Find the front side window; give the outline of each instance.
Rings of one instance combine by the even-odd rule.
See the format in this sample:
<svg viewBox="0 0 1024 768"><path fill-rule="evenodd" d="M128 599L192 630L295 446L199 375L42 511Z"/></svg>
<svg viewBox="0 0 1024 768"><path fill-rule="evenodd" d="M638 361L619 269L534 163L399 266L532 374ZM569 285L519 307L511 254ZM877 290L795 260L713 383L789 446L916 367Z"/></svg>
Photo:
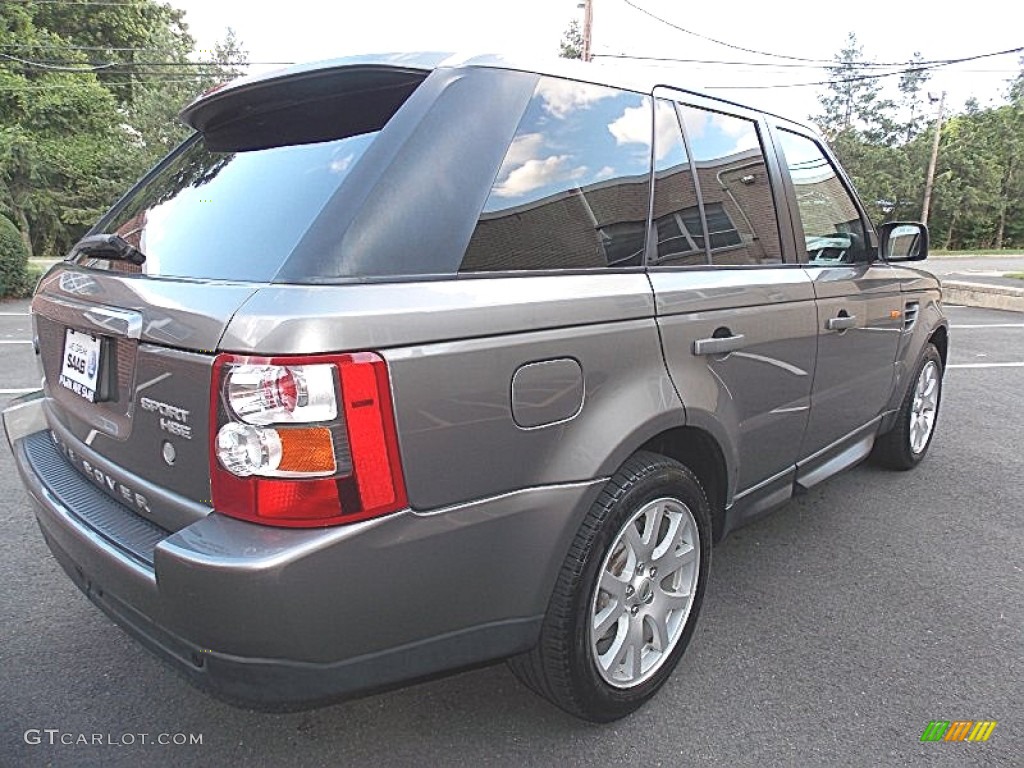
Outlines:
<svg viewBox="0 0 1024 768"><path fill-rule="evenodd" d="M821 148L813 140L782 129L779 133L781 143L795 191L797 204L803 228L808 262L812 264L842 264L855 262L863 258L866 246L864 225L857 207Z"/></svg>
<svg viewBox="0 0 1024 768"><path fill-rule="evenodd" d="M783 261L773 194L764 154L755 121L689 106L680 106L680 112L697 174L704 207L712 263L726 265L772 264Z"/></svg>
<svg viewBox="0 0 1024 768"><path fill-rule="evenodd" d="M461 265L461 272L637 267L642 265L649 197L649 168L651 149L651 105L649 96L557 78L541 78L498 172Z"/></svg>

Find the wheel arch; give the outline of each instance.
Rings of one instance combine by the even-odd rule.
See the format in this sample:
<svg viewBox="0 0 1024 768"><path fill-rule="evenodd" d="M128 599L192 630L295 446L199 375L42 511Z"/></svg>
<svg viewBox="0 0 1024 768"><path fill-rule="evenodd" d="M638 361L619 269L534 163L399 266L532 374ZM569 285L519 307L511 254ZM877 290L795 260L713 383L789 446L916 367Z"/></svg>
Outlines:
<svg viewBox="0 0 1024 768"><path fill-rule="evenodd" d="M935 345L939 353L944 371L946 367L948 355L948 329L946 325L939 325L931 334L928 339L929 343Z"/></svg>
<svg viewBox="0 0 1024 768"><path fill-rule="evenodd" d="M708 431L692 426L681 426L665 430L649 439L637 449L655 452L673 459L688 467L697 477L705 491L711 508L713 539L716 543L721 540L724 530L725 511L728 495L728 467L722 447Z"/></svg>

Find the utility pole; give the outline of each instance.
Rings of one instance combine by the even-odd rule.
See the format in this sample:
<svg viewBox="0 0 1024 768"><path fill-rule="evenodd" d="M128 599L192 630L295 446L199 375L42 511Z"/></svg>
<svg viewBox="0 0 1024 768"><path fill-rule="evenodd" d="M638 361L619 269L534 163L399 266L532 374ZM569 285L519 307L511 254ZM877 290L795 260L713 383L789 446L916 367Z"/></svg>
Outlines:
<svg viewBox="0 0 1024 768"><path fill-rule="evenodd" d="M591 61L592 21L593 23L592 0L584 0L583 5L584 9L582 61L587 62Z"/></svg>
<svg viewBox="0 0 1024 768"><path fill-rule="evenodd" d="M943 91L939 99L938 114L935 123L935 131L930 160L927 173L921 218L922 223L927 225L928 221L936 167L940 141L945 96L947 92Z"/></svg>

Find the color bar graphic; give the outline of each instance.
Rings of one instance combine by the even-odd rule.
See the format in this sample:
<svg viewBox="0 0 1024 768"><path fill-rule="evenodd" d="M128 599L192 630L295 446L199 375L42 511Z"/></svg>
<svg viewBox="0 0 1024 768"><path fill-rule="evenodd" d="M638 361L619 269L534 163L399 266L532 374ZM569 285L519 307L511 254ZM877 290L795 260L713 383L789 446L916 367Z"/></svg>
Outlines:
<svg viewBox="0 0 1024 768"><path fill-rule="evenodd" d="M936 742L940 741L953 742L983 742L988 740L997 725L997 721L930 721L919 738L921 742Z"/></svg>

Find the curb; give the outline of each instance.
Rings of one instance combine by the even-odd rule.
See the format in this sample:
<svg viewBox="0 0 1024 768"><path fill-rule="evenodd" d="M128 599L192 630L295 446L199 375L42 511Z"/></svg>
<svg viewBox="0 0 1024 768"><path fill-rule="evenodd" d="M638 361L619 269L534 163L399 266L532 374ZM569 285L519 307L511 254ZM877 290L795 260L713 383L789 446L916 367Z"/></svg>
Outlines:
<svg viewBox="0 0 1024 768"><path fill-rule="evenodd" d="M1024 288L958 281L941 281L943 299L945 303L976 307L1024 312Z"/></svg>

